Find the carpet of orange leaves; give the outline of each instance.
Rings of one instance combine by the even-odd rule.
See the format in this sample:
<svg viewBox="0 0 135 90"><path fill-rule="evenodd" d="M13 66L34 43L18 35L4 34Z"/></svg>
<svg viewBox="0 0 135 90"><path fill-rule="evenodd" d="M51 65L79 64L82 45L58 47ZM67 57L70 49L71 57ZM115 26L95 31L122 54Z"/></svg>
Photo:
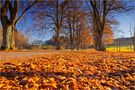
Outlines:
<svg viewBox="0 0 135 90"><path fill-rule="evenodd" d="M13 60L6 62L2 63L2 65L0 65L0 90L10 89L13 90L18 90L22 89L27 90L75 90L125 90L135 90L135 54L133 53L121 53L101 52L77 51L71 52L68 52L64 51L66 52L61 52L51 55L44 55L24 60Z"/></svg>

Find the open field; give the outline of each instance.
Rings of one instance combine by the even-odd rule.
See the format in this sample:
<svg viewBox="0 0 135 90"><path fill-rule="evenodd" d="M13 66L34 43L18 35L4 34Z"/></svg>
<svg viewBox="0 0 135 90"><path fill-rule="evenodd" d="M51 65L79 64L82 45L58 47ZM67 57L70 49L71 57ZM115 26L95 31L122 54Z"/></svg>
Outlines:
<svg viewBox="0 0 135 90"><path fill-rule="evenodd" d="M133 46L120 46L120 48L119 49L114 46L110 46L106 48L108 51L121 52L133 52Z"/></svg>
<svg viewBox="0 0 135 90"><path fill-rule="evenodd" d="M47 90L94 90L98 89L103 90L135 90L135 53L123 53L107 52L85 51L57 51L47 52L48 51L40 53L36 52L36 54L33 52L27 54L26 55L26 51L23 57L23 53L25 52L21 52L22 56L18 58L12 58L4 60L1 60L0 69L0 89L3 90L11 89L12 90L18 90L22 89L26 90L40 90L38 89ZM10 52L11 55L16 55L15 52ZM5 52L2 52L3 54L8 55L10 55Z"/></svg>

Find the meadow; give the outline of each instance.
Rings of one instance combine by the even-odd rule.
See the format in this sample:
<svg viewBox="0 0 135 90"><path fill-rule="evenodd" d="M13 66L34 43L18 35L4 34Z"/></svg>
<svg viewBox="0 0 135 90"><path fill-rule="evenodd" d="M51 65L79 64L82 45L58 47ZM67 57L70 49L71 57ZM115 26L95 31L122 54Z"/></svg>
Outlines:
<svg viewBox="0 0 135 90"><path fill-rule="evenodd" d="M126 45L128 46L121 46L118 48L115 46L107 46L106 48L107 50L113 52L111 51L116 52L135 52L133 50L133 46L132 46Z"/></svg>

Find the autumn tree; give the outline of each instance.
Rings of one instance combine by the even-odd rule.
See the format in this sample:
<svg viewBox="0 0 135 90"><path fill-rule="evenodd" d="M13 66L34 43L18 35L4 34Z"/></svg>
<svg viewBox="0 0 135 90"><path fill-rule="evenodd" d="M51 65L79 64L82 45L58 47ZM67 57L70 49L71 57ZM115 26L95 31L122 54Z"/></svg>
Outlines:
<svg viewBox="0 0 135 90"><path fill-rule="evenodd" d="M29 2L24 1L14 0L15 1L9 0L2 0L0 3L0 16L3 32L3 39L1 49L3 50L8 49L6 50L11 50L15 49L15 45L14 32L16 28L17 23L21 20L27 11L38 1L34 0L36 1L27 1Z"/></svg>
<svg viewBox="0 0 135 90"><path fill-rule="evenodd" d="M87 26L85 19L86 21L85 17L86 19L85 15L86 16L84 12L82 7L83 5L83 1L80 1L75 0L71 1L68 1L68 4L65 6L68 7L68 8L65 14L64 22L64 26L66 33L69 33L66 35L69 35L70 41L70 46L71 50L76 49L74 48L79 49L80 45L79 42L80 44L81 38L81 33L82 27L79 26L80 24L85 23L85 24L82 25L82 26L86 24ZM81 22L81 21L83 18L84 20Z"/></svg>
<svg viewBox="0 0 135 90"><path fill-rule="evenodd" d="M83 47L90 46L91 42L91 37L92 39L90 29L88 28L87 19L88 18L87 14L84 13L84 11L80 11L80 12L76 19L77 20L76 23L76 32L75 36L77 36L75 38L77 42L76 45L78 50L81 49L83 49Z"/></svg>
<svg viewBox="0 0 135 90"><path fill-rule="evenodd" d="M90 48L88 47L92 45L92 35L89 33L91 33L88 27L84 27L81 31L80 42L80 47L81 49L85 49Z"/></svg>
<svg viewBox="0 0 135 90"><path fill-rule="evenodd" d="M48 31L48 28L54 31L55 33L56 49L59 50L60 48L60 36L63 26L64 12L65 14L66 9L65 4L68 2L65 0L53 0L49 1L43 1L39 3L37 8L40 8L39 12L38 10L35 16L37 19L35 20L35 24L37 24L41 22L43 23L40 25L40 30L41 28L46 29L46 27ZM48 22L45 22L46 21Z"/></svg>
<svg viewBox="0 0 135 90"><path fill-rule="evenodd" d="M28 41L28 37L23 34L20 32L16 30L15 33L15 46L20 49L28 48L29 44Z"/></svg>
<svg viewBox="0 0 135 90"><path fill-rule="evenodd" d="M105 49L103 38L103 34L105 26L106 19L110 17L109 16L114 14L115 12L119 13L123 11L126 11L128 7L125 1L117 0L85 0L88 8L90 12L89 13L92 18L91 20L92 20L93 27L94 43L94 48L99 51L104 51Z"/></svg>
<svg viewBox="0 0 135 90"><path fill-rule="evenodd" d="M83 29L80 29L79 24L81 22L80 19L81 18L85 17L85 14L81 7L83 6L83 1L79 1L75 0L71 1L63 0L64 1L58 0L53 0L49 1L45 1L39 2L36 7L40 9L37 12L36 10L35 19L34 17L35 22L34 26L39 28L38 30L39 32L39 29L44 30L48 30L46 31L53 30L55 35L54 36L56 43L56 49L60 49L61 44L62 46L60 38L63 33L61 32L66 29L68 33L69 37L71 49L77 48L81 47L79 46L81 33L79 32ZM86 19L82 21L85 22Z"/></svg>
<svg viewBox="0 0 135 90"><path fill-rule="evenodd" d="M28 39L25 35L20 32L16 30L15 30L14 34L15 32L15 46L20 49L25 48L27 48L29 44L28 43ZM2 29L0 27L0 47L2 44L2 37L3 39L2 34Z"/></svg>
<svg viewBox="0 0 135 90"><path fill-rule="evenodd" d="M105 46L106 45L112 44L114 39L114 35L112 27L109 25L105 25L103 36Z"/></svg>
<svg viewBox="0 0 135 90"><path fill-rule="evenodd" d="M75 26L74 23L75 23L75 18L77 14L76 14L76 7L78 7L76 6L76 2L75 1L68 1L68 4L66 5L66 7L72 7L72 8L69 8L66 10L66 13L65 12L64 27L66 31L66 34L69 34L69 38L70 38L70 48L72 50L74 49L74 37L76 37L74 36L75 30L74 27ZM72 6L73 6L73 7Z"/></svg>

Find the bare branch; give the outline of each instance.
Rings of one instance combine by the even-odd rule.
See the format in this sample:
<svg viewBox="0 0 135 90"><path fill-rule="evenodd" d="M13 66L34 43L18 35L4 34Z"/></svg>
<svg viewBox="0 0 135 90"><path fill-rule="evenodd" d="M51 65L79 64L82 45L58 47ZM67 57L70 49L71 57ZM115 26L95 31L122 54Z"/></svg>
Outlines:
<svg viewBox="0 0 135 90"><path fill-rule="evenodd" d="M7 0L5 3L3 8L7 11L8 9L9 1Z"/></svg>
<svg viewBox="0 0 135 90"><path fill-rule="evenodd" d="M33 5L34 7L34 4L38 1L36 0L31 4L30 2L28 5L21 14L18 18L15 23L17 23L25 14Z"/></svg>

